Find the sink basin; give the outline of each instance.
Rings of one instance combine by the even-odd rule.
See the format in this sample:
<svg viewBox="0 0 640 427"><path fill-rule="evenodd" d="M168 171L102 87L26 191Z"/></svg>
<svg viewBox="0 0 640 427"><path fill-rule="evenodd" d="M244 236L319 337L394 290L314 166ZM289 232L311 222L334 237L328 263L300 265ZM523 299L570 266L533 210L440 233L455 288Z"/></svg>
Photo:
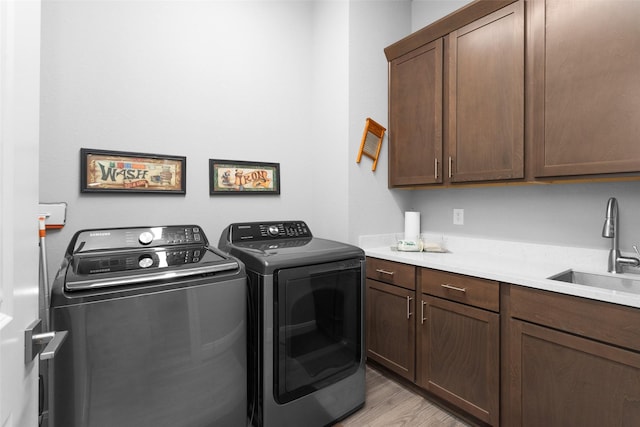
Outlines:
<svg viewBox="0 0 640 427"><path fill-rule="evenodd" d="M572 270L568 270L547 278L548 279L570 283L578 284L598 288L631 293L636 294L640 294L640 278L636 279L625 276L619 276L589 273Z"/></svg>

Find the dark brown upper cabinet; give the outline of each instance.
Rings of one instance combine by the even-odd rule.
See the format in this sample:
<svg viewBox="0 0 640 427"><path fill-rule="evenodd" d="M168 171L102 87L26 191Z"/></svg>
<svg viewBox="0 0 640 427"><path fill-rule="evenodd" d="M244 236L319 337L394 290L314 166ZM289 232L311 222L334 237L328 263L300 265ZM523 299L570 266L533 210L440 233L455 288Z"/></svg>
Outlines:
<svg viewBox="0 0 640 427"><path fill-rule="evenodd" d="M507 1L479 1L470 4L445 18L385 49L389 64L389 187L396 187L522 179L524 174L524 5L522 1L515 3Z"/></svg>
<svg viewBox="0 0 640 427"><path fill-rule="evenodd" d="M447 53L448 61L448 116L447 161L448 177L451 182L466 182L519 179L524 177L524 5L521 0L450 33Z"/></svg>
<svg viewBox="0 0 640 427"><path fill-rule="evenodd" d="M449 186L469 184L640 178L640 72L640 24L640 0L519 0L477 0L384 49L389 65L389 186L406 188L442 184Z"/></svg>
<svg viewBox="0 0 640 427"><path fill-rule="evenodd" d="M389 183L391 187L399 186L429 184L442 182L442 145L443 45L442 39L438 39L390 62L389 114L390 126L393 131L389 133Z"/></svg>
<svg viewBox="0 0 640 427"><path fill-rule="evenodd" d="M640 172L640 50L640 2L633 0L587 0L575 1L553 0L530 0L529 5L532 90L527 96L531 115L531 127L536 177L553 177Z"/></svg>

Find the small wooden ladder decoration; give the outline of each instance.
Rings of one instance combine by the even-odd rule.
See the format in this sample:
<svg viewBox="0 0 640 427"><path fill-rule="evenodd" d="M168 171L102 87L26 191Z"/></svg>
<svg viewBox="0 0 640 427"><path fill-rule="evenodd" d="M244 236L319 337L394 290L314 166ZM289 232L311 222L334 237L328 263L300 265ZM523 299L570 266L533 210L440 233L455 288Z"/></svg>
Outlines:
<svg viewBox="0 0 640 427"><path fill-rule="evenodd" d="M367 118L357 159L357 163L360 163L363 154L373 160L372 171L375 171L377 164L383 139L386 129L382 126L370 118Z"/></svg>

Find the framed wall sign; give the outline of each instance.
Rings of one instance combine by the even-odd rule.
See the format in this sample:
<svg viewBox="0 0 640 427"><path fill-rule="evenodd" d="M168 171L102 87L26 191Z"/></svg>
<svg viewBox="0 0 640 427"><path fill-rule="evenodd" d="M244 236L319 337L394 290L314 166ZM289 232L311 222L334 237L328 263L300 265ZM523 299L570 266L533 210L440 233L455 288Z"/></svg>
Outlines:
<svg viewBox="0 0 640 427"><path fill-rule="evenodd" d="M251 162L243 161L221 160L209 159L209 171L210 195L267 194L280 194L280 168L279 163Z"/></svg>
<svg viewBox="0 0 640 427"><path fill-rule="evenodd" d="M135 193L153 193L186 194L186 157L129 152L121 152L81 148L81 192L85 193L100 192Z"/></svg>

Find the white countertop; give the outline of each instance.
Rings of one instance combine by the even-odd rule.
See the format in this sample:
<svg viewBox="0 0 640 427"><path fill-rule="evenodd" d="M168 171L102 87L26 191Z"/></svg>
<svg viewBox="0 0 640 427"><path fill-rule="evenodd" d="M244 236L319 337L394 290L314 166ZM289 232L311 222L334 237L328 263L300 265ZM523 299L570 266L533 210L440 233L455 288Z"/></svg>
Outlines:
<svg viewBox="0 0 640 427"><path fill-rule="evenodd" d="M612 290L551 280L546 278L570 269L604 275L613 275L607 272L608 250L579 248L454 236L430 235L423 235L423 240L443 245L449 251L445 253L423 252L403 252L390 249L395 242L394 235L361 236L359 244L368 256L429 268L493 280L602 301L640 308L640 293ZM625 273L615 275L639 280L640 275Z"/></svg>

